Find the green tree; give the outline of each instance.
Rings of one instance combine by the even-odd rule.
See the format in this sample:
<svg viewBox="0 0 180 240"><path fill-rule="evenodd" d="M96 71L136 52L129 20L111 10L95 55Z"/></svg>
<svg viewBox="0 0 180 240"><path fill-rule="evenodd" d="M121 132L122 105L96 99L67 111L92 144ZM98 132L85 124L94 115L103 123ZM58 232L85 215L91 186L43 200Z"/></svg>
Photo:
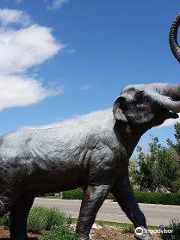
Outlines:
<svg viewBox="0 0 180 240"><path fill-rule="evenodd" d="M130 170L135 184L139 186L141 190L158 191L163 191L167 190L171 192L175 192L178 191L179 178L180 174L180 166L177 161L175 157L175 153L174 149L172 155L172 147L163 147L159 142L158 138L154 137L149 145L149 153L144 153L141 147L137 147L137 156L135 160L136 164L134 170Z"/></svg>
<svg viewBox="0 0 180 240"><path fill-rule="evenodd" d="M175 143L174 143L169 139L167 139L167 144L168 142L169 149L173 157L180 167L180 123L178 123L174 125L175 133L174 135L175 139ZM178 176L179 175L176 181L173 182L174 188L179 191L180 189L180 170L179 168L179 172Z"/></svg>

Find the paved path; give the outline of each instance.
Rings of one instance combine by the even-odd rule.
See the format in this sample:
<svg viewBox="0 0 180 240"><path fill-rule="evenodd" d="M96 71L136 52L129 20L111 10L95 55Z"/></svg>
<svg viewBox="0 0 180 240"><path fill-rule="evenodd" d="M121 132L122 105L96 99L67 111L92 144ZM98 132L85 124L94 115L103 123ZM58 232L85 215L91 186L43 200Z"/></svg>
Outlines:
<svg viewBox="0 0 180 240"><path fill-rule="evenodd" d="M149 225L156 226L168 224L171 219L174 218L180 218L180 206L159 205L149 204L139 204L147 219L148 226ZM74 218L78 217L79 210L81 202L80 200L68 200L54 199L40 198L36 198L34 205L50 207L55 207L62 210L63 211L70 215ZM119 222L126 223L130 223L129 219L127 218L120 208L117 203L109 201L105 201L103 205L99 211L96 219L106 221Z"/></svg>

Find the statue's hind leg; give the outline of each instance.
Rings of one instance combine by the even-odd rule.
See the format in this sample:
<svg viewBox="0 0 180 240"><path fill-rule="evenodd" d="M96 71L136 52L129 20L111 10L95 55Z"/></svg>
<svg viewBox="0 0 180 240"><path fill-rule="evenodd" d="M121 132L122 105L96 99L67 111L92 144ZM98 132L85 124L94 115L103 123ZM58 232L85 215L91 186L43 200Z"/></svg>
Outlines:
<svg viewBox="0 0 180 240"><path fill-rule="evenodd" d="M22 195L17 202L13 207L11 210L10 215L10 239L13 240L26 240L28 239L27 232L27 219L29 211L32 206L34 199L34 194L32 193L27 193L23 195Z"/></svg>

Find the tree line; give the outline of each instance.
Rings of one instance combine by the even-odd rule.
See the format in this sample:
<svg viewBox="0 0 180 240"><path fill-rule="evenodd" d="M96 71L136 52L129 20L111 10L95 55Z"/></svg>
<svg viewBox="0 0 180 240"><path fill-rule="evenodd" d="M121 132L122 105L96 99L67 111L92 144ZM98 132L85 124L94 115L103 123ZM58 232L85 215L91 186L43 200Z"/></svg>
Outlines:
<svg viewBox="0 0 180 240"><path fill-rule="evenodd" d="M163 146L159 141L158 137L153 137L151 143L149 143L149 150L146 154L141 147L137 147L137 156L130 160L130 170L129 168L131 183L134 188L144 191L159 192L180 192L180 123L174 124L174 130L175 142L173 142L169 139L167 139L167 146Z"/></svg>

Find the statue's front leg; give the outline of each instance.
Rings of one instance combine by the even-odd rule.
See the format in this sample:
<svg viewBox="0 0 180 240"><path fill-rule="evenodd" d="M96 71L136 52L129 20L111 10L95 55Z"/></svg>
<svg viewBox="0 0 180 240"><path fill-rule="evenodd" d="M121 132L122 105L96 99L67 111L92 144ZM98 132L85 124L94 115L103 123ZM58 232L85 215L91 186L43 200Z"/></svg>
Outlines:
<svg viewBox="0 0 180 240"><path fill-rule="evenodd" d="M112 190L112 194L114 195L118 202L120 206L127 216L131 221L134 225L135 228L139 227L143 228L143 229L145 233L141 235L137 235L135 232L135 236L137 239L144 240L152 240L152 238L150 234L146 231L147 229L146 220L144 215L140 209L135 197L129 181L129 177L128 174L124 177L119 179L115 184Z"/></svg>
<svg viewBox="0 0 180 240"><path fill-rule="evenodd" d="M30 193L26 193L26 194L20 197L15 206L11 209L10 214L10 239L13 240L27 240L29 239L27 233L27 219L29 211L33 203L34 199L34 194Z"/></svg>
<svg viewBox="0 0 180 240"><path fill-rule="evenodd" d="M96 216L97 213L102 204L109 192L111 187L107 185L102 185L96 186L88 185L84 192L84 194L80 210L80 212L76 229L76 231L78 234L81 240L89 240L89 236L90 230L95 220Z"/></svg>

